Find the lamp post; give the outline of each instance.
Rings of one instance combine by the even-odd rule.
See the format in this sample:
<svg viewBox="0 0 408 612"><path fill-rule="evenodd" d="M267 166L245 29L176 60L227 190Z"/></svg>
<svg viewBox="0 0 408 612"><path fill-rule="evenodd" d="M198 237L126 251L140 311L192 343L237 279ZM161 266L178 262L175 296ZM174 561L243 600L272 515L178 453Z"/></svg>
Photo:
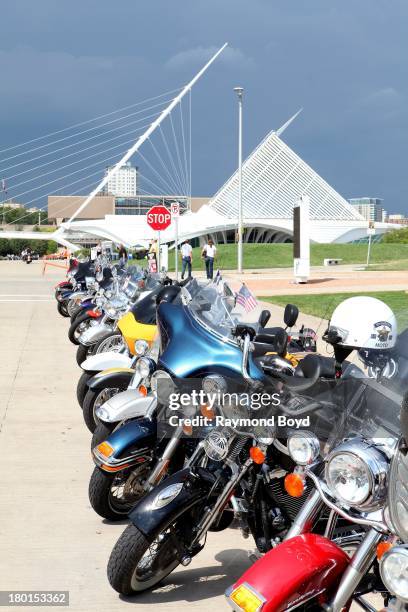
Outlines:
<svg viewBox="0 0 408 612"><path fill-rule="evenodd" d="M239 114L238 144L238 171L239 175L238 192L238 258L237 256L238 264L237 269L240 274L243 268L243 217L242 194L242 129L243 89L242 87L235 87L234 90L237 94L238 98Z"/></svg>

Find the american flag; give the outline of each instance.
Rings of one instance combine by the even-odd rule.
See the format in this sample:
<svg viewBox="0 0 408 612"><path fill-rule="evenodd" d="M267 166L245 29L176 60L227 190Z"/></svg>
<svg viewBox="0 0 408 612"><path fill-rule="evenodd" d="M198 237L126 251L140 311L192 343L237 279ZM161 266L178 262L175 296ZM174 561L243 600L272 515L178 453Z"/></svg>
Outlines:
<svg viewBox="0 0 408 612"><path fill-rule="evenodd" d="M257 307L258 303L255 297L251 292L246 286L247 285L243 284L236 296L237 303L244 307L245 311L249 312Z"/></svg>

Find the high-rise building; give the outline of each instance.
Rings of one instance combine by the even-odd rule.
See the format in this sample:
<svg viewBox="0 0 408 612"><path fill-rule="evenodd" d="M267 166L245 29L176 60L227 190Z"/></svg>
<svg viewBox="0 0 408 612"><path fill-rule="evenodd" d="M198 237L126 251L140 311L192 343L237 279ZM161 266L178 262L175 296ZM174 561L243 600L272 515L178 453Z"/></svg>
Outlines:
<svg viewBox="0 0 408 612"><path fill-rule="evenodd" d="M384 210L383 205L384 200L380 198L364 197L359 198L355 198L349 199L350 204L357 209L358 212L368 221L378 222L382 222L384 217L386 213Z"/></svg>
<svg viewBox="0 0 408 612"><path fill-rule="evenodd" d="M102 192L107 195L113 195L119 197L134 197L137 195L138 183L138 168L131 165L131 162L127 162L122 166L121 166L114 176L110 178ZM105 168L105 177L113 167L113 166Z"/></svg>

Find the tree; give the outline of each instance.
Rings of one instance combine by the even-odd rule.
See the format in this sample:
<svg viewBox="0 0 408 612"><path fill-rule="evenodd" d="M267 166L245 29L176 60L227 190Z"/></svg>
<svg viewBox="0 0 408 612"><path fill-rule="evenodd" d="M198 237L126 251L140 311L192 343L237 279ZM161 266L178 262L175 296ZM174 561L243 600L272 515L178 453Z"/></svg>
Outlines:
<svg viewBox="0 0 408 612"><path fill-rule="evenodd" d="M404 243L404 244L408 243L408 226L403 228L394 230L386 233L383 237L382 242L385 243Z"/></svg>

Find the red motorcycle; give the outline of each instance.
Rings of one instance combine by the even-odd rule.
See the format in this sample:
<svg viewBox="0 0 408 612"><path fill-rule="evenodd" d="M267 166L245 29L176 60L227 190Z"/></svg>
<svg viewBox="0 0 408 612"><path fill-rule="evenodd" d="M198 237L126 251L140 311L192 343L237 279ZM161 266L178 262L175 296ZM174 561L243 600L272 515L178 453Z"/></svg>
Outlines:
<svg viewBox="0 0 408 612"><path fill-rule="evenodd" d="M295 495L305 490L306 483L312 481L314 488L283 542L260 559L226 592L227 600L235 610L250 612L277 612L287 610L343 612L349 610L353 602L369 612L376 610L365 596L373 592L380 593L384 599L384 610L407 610L408 594L408 548L400 545L400 541L408 542L408 445L408 414L405 400L403 406L403 437L399 440L401 425L399 419L400 397L377 381L366 379L357 384L353 408L344 420L344 426L333 439L325 459L320 459L320 443L311 432L296 433L288 438L287 447L292 458L298 466L287 480L287 491ZM326 527L323 535L313 534L313 527L326 509ZM341 523L350 526L335 538L335 529ZM345 432L350 434L345 442ZM327 507L330 511L327 519Z"/></svg>

